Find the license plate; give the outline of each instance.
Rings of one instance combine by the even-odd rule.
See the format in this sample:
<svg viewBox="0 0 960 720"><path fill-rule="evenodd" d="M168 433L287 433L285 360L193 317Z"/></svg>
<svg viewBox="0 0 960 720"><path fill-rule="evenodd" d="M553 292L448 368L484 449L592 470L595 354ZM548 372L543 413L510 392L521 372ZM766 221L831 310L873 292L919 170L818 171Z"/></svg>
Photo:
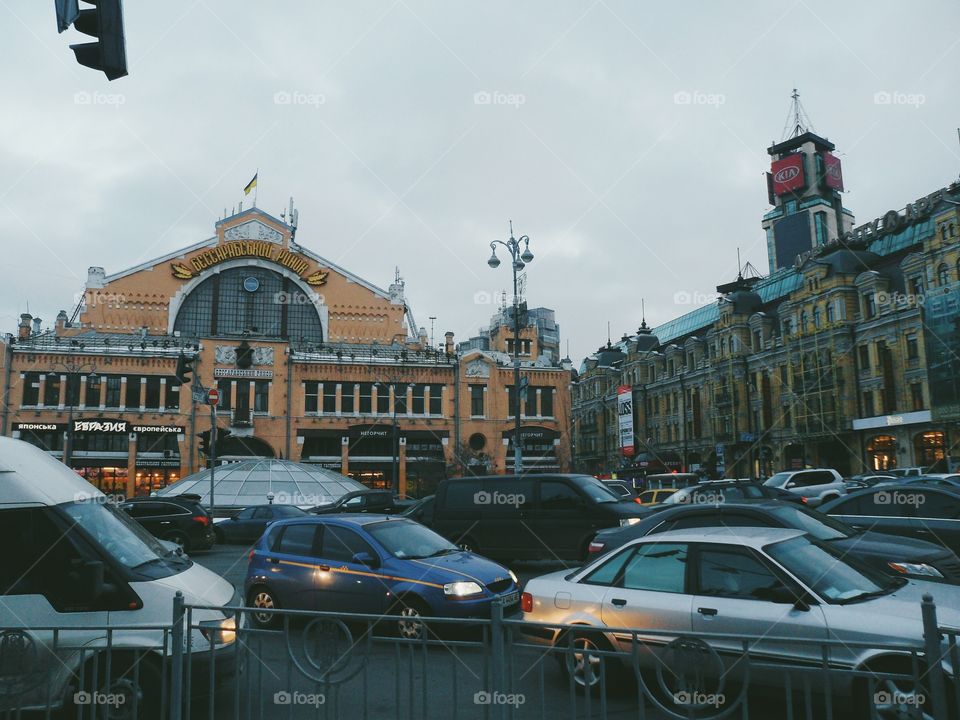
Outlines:
<svg viewBox="0 0 960 720"><path fill-rule="evenodd" d="M510 606L518 603L520 599L520 595L519 591L514 591L512 592L501 596L502 601L505 606Z"/></svg>

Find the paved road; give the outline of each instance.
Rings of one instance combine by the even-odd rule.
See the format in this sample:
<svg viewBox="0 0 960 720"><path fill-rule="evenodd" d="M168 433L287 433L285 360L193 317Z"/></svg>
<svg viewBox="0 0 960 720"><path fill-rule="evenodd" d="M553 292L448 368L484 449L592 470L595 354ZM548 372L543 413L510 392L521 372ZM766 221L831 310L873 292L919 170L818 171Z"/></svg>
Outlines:
<svg viewBox="0 0 960 720"><path fill-rule="evenodd" d="M391 637L370 637L361 626L300 620L291 623L287 631L244 630L237 645L243 671L238 683L233 677L218 680L214 718L272 718L276 717L365 718L496 718L495 708L483 702L494 688L488 653L480 631L445 632L428 644L406 644ZM506 705L508 718L644 717L656 720L669 717L644 700L632 672L611 672L603 702L574 691L555 658L534 646L515 644L505 650L507 682L504 693L495 699ZM208 552L194 554L193 559L241 587L246 569L248 547L220 546ZM749 718L784 718L784 699L751 695ZM529 578L562 567L556 564L523 563L513 568L524 584ZM335 682L327 686L316 681L324 668L337 667ZM194 702L192 717L208 717L207 702ZM813 717L823 717L822 706L813 709Z"/></svg>

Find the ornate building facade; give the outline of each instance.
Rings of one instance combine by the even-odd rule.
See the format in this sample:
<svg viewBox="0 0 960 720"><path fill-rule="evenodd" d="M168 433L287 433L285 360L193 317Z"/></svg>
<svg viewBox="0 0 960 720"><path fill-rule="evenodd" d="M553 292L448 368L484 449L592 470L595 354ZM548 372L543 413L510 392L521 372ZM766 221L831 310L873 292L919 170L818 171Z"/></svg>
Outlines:
<svg viewBox="0 0 960 720"><path fill-rule="evenodd" d="M0 432L32 442L65 461L102 489L127 495L148 493L202 467L209 460L201 450L212 421L205 391L180 382L176 376L180 357L193 361L194 379L206 389L219 389L217 460L228 461L251 457L279 457L325 465L373 486L419 495L432 491L438 480L451 474L513 471L513 369L504 338L494 338L488 349L456 352L451 332L442 347L431 347L425 330L416 325L399 276L385 291L295 242L295 227L254 207L217 222L214 236L176 252L108 276L101 267L90 267L82 301L71 318L62 310L53 328L43 329L40 320L23 314L17 334L6 335L2 348L3 403ZM522 359L523 471L568 470L571 460L568 439L570 372L554 359L544 360L533 347Z"/></svg>
<svg viewBox="0 0 960 720"><path fill-rule="evenodd" d="M575 467L590 472L640 471L651 464L667 469L701 470L713 476L762 477L780 470L808 466L832 467L849 474L910 466L944 469L960 464L960 289L960 182L950 183L858 227L838 199L843 179L830 142L807 132L771 147L770 199L775 208L764 217L772 273L766 277L740 277L717 287L718 300L649 330L647 326L586 358L573 391ZM616 396L625 386L632 396L635 455L624 454L617 431Z"/></svg>

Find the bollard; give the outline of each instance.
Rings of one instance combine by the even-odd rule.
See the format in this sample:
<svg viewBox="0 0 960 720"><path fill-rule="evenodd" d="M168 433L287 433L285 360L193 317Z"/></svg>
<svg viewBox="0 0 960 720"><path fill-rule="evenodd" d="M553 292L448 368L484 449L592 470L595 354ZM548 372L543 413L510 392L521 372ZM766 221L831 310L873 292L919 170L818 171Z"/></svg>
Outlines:
<svg viewBox="0 0 960 720"><path fill-rule="evenodd" d="M922 614L928 682L930 690L934 718L949 718L945 692L944 677L941 666L942 655L941 646L941 639L936 614L936 607L930 594L925 593L922 598Z"/></svg>
<svg viewBox="0 0 960 720"><path fill-rule="evenodd" d="M170 704L170 720L181 720L183 707L182 689L184 634L184 598L182 592L177 591L173 604L173 620L171 638L172 670Z"/></svg>

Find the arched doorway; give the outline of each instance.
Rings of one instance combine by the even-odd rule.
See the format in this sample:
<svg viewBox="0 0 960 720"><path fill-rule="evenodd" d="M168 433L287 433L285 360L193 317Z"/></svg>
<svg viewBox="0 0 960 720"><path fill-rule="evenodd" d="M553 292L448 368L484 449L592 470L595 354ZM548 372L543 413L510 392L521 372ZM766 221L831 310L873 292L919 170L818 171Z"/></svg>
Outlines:
<svg viewBox="0 0 960 720"><path fill-rule="evenodd" d="M879 435L872 438L867 446L867 453L868 467L874 471L884 471L893 469L897 467L897 441L894 436L886 435Z"/></svg>
<svg viewBox="0 0 960 720"><path fill-rule="evenodd" d="M945 433L941 431L928 431L916 435L914 439L915 457L915 464L926 469L939 462L944 460L945 456Z"/></svg>

